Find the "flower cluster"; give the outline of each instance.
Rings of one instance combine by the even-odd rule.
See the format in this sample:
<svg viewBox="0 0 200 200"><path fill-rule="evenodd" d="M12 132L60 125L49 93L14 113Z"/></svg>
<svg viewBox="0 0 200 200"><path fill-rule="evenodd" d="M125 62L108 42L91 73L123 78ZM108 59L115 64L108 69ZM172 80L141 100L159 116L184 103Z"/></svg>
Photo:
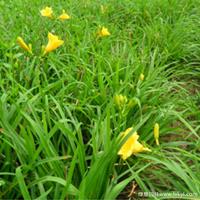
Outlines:
<svg viewBox="0 0 200 200"><path fill-rule="evenodd" d="M48 43L43 49L42 47L43 53L43 55L56 49L61 46L64 42L63 40L60 40L58 36L53 34L49 32L48 35ZM23 37L18 37L17 40L17 42L21 48L22 48L31 54L33 54L32 50L32 46L31 44L27 45L23 39L21 38ZM52 7L48 7L48 6L41 10L40 9L40 14L44 17L50 18L50 19L54 18L53 10ZM100 37L105 37L110 35L110 33L107 28L103 27L102 26L98 32L97 31L97 36ZM71 18L70 15L69 16L63 8L62 13L56 18L63 21Z"/></svg>
<svg viewBox="0 0 200 200"><path fill-rule="evenodd" d="M128 108L126 109L130 109L133 108L137 103L138 105L138 101L137 98L129 99L124 95L118 94L120 95L115 95L114 98L114 103L119 110L122 110Z"/></svg>
<svg viewBox="0 0 200 200"><path fill-rule="evenodd" d="M63 40L60 40L58 36L54 35L53 34L49 32L48 35L48 42L46 46L44 47L43 54L44 56L47 53L52 51L61 46L64 42ZM33 54L32 51L32 46L31 44L27 45L24 40L20 37L18 37L17 40L17 42L21 48L22 48L31 54Z"/></svg>
<svg viewBox="0 0 200 200"><path fill-rule="evenodd" d="M40 12L43 17L52 18L53 18L53 9L50 7L45 7L45 8L40 11ZM62 10L62 14L58 16L58 19L63 20L67 20L71 18L66 12L65 10Z"/></svg>
<svg viewBox="0 0 200 200"><path fill-rule="evenodd" d="M118 152L118 156L119 154L123 160L125 160L132 155L145 151L151 151L150 149L144 146L138 141L139 137L138 133L137 132L133 132L133 128L131 127L121 133L121 139L123 140L127 139L126 140L123 144ZM114 103L120 111L122 111L126 108L131 108L135 106L138 102L137 98L134 98L129 100L126 96L120 94L114 96ZM56 49L62 45L63 45L64 41L60 39L57 35L55 35L50 32L48 34L48 43L43 48L43 55L44 55ZM32 49L32 45L30 44L26 44L22 37L18 37L17 42L21 48L22 48L31 54L33 54ZM53 11L51 7L46 7L40 11L41 15L48 18L53 18ZM101 27L97 33L97 37L105 37L110 35L110 33L106 27ZM159 145L159 124L155 122L153 134L154 132L154 138L156 142L156 145ZM62 20L66 20L70 19L70 17L66 12L65 10L62 10L62 14L57 17L57 19ZM139 81L143 81L145 77L143 73L141 73L139 77ZM127 138L128 134L130 136ZM103 10L103 7L100 8Z"/></svg>

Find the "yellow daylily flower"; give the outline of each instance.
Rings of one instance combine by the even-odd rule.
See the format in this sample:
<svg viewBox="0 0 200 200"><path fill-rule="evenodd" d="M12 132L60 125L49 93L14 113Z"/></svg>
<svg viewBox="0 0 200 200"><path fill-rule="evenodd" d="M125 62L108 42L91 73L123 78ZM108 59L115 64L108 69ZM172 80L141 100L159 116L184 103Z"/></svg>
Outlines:
<svg viewBox="0 0 200 200"><path fill-rule="evenodd" d="M145 77L143 73L141 73L139 78L142 82L143 81Z"/></svg>
<svg viewBox="0 0 200 200"><path fill-rule="evenodd" d="M32 54L32 48L31 44L27 45L21 37L17 37L17 42L21 48L22 48Z"/></svg>
<svg viewBox="0 0 200 200"><path fill-rule="evenodd" d="M121 156L123 160L125 160L133 154L135 155L136 154L140 152L147 151L151 151L150 149L145 147L138 141L139 135L138 136L137 132L134 132L126 141L122 146L118 153L118 155L120 155ZM130 133L133 129L134 128L129 128L127 129L123 132L121 133L123 137L123 138Z"/></svg>
<svg viewBox="0 0 200 200"><path fill-rule="evenodd" d="M53 33L48 33L48 41L49 39L48 43L44 49L44 54L48 53L49 52L54 50L60 46L64 43L64 41L59 39L58 36L51 34Z"/></svg>
<svg viewBox="0 0 200 200"><path fill-rule="evenodd" d="M102 27L98 33L98 36L103 37L111 35L110 34L110 33L107 28L103 27Z"/></svg>
<svg viewBox="0 0 200 200"><path fill-rule="evenodd" d="M53 11L51 7L46 7L40 11L41 15L45 17L52 18Z"/></svg>
<svg viewBox="0 0 200 200"><path fill-rule="evenodd" d="M159 124L157 123L155 123L154 128L154 136L156 143L156 145L159 145Z"/></svg>
<svg viewBox="0 0 200 200"><path fill-rule="evenodd" d="M61 11L63 12L58 18L58 19L63 20L67 20L71 18L65 11L66 10Z"/></svg>
<svg viewBox="0 0 200 200"><path fill-rule="evenodd" d="M114 98L114 102L117 106L117 107L121 109L122 107L123 109L123 107L127 102L128 101L126 96L120 95L115 95Z"/></svg>

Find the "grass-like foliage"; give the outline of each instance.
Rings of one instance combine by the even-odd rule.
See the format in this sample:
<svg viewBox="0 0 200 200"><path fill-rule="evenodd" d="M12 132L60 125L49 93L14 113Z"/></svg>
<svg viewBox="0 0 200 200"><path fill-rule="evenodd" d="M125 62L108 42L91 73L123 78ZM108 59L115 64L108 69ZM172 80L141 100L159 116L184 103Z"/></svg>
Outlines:
<svg viewBox="0 0 200 200"><path fill-rule="evenodd" d="M174 192L184 193L185 197L175 196L170 198L198 199L200 195L200 84L200 0L194 0L62 0L0 0L0 199L64 199L138 199L142 192L156 192L160 194ZM123 160L118 154L123 145L132 148L131 155ZM159 125L159 145L155 141L154 124ZM140 138L131 145L131 135L136 132ZM165 195L157 197L156 193L148 199L170 199ZM122 138L122 132L131 127L132 131ZM51 7L53 12L49 8L41 12L46 6ZM144 148L139 153L139 147Z"/></svg>

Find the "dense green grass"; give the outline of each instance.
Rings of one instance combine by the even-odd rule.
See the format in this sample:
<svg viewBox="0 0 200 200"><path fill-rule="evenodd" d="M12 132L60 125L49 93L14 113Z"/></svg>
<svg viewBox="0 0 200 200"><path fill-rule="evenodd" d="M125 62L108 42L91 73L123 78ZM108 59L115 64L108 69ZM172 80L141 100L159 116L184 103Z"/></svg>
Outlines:
<svg viewBox="0 0 200 200"><path fill-rule="evenodd" d="M104 0L100 1L84 0L71 0L67 1L49 0L0 0L0 143L0 199L95 199L138 198L138 192L176 192L193 193L193 197L197 199L200 194L200 95L199 91L200 85L200 20L200 0ZM129 158L125 161L121 160L117 153L120 147L119 133L132 126L139 134L141 142L150 148L153 152L145 152ZM41 56L41 46L47 44L47 37L48 31L58 35L65 41L64 45L45 56ZM46 6L51 6L58 16L64 8L71 16L71 19L63 22L42 17L39 11ZM34 55L30 55L16 44L16 39L19 35L28 43L32 43ZM125 95L133 106L124 105L119 110L114 101L114 96L120 94ZM160 124L160 146L156 146L153 134L153 127L156 122ZM111 35L104 38L97 38L96 33L100 26L108 27ZM136 186L134 194L130 195L132 184ZM138 78L142 72L146 78L142 81ZM106 8L105 12L101 13L101 4ZM169 199L169 197L155 197L154 199Z"/></svg>

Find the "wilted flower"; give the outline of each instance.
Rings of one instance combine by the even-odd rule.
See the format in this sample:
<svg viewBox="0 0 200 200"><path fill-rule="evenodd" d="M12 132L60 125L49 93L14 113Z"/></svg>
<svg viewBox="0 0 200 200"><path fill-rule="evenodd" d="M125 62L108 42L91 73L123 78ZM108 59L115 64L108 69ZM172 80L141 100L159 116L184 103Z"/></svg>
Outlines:
<svg viewBox="0 0 200 200"><path fill-rule="evenodd" d="M46 7L40 11L41 15L45 17L52 18L53 11L51 7Z"/></svg>
<svg viewBox="0 0 200 200"><path fill-rule="evenodd" d="M156 143L156 145L159 145L159 124L157 123L155 123L154 128L154 136Z"/></svg>
<svg viewBox="0 0 200 200"><path fill-rule="evenodd" d="M123 160L125 160L133 154L136 154L140 152L147 151L151 151L150 149L145 147L139 142L138 143L139 134L138 136L137 132L134 132L126 141L122 146L118 153L118 155L120 155L121 156ZM127 136L133 129L134 128L128 128L128 129L121 133L123 138Z"/></svg>
<svg viewBox="0 0 200 200"><path fill-rule="evenodd" d="M22 48L32 54L32 48L31 44L27 45L21 37L17 37L17 42L21 48Z"/></svg>
<svg viewBox="0 0 200 200"><path fill-rule="evenodd" d="M122 107L123 109L123 107L127 102L128 101L126 96L120 95L115 95L114 98L114 102L117 106L117 107L121 109Z"/></svg>
<svg viewBox="0 0 200 200"><path fill-rule="evenodd" d="M143 81L145 76L143 75L145 74L141 73L139 78L142 82Z"/></svg>
<svg viewBox="0 0 200 200"><path fill-rule="evenodd" d="M44 50L44 54L48 53L49 52L54 50L60 46L64 43L64 41L59 39L58 36L51 34L53 33L48 33L48 40L49 40L47 45L46 46Z"/></svg>
<svg viewBox="0 0 200 200"><path fill-rule="evenodd" d="M107 28L103 27L102 27L98 33L98 36L103 37L111 35L110 34L110 33Z"/></svg>
<svg viewBox="0 0 200 200"><path fill-rule="evenodd" d="M64 12L57 18L61 20L65 20L70 19L70 16L64 11L66 10L61 11Z"/></svg>

